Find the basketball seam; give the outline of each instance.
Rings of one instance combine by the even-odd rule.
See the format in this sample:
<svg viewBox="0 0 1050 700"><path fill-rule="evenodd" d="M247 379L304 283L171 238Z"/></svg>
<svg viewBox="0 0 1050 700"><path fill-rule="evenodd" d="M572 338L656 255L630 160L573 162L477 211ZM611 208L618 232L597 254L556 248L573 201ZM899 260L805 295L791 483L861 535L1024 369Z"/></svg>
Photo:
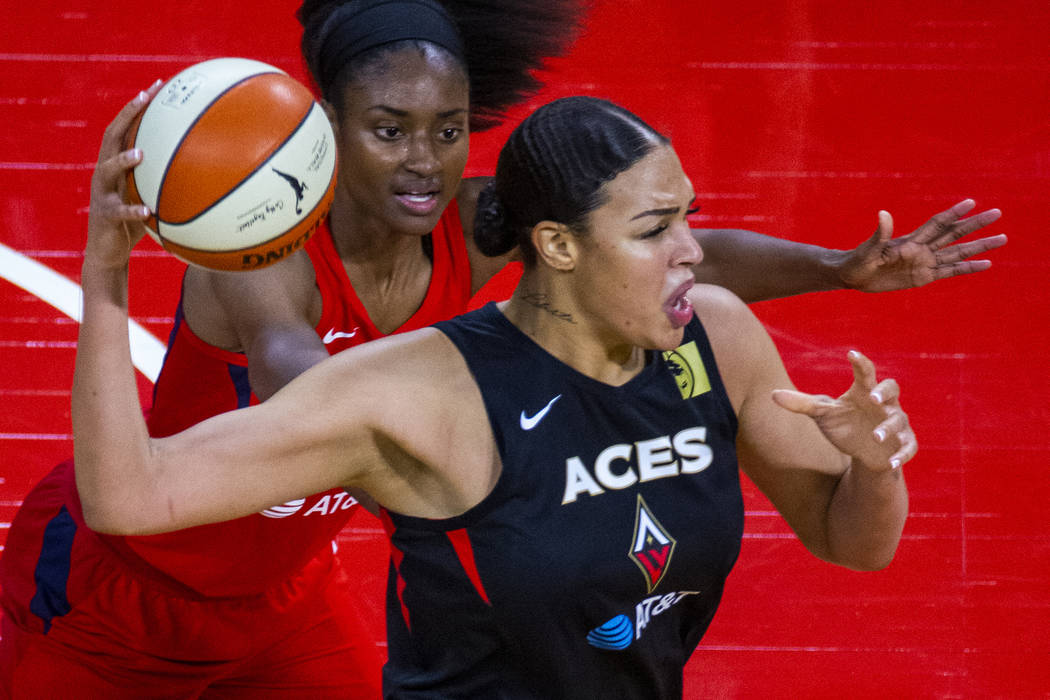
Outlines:
<svg viewBox="0 0 1050 700"><path fill-rule="evenodd" d="M276 71L267 71L263 70L246 76L231 84L198 110L197 116L188 124L179 140L170 151L168 158L160 178L157 193L157 207L158 211L154 212L158 225L158 236L163 240L164 236L159 232L160 224L173 224L164 219L159 210L170 170L183 145L192 132L194 128L208 112L210 108L231 91L246 82L261 75L280 74ZM193 217L177 225L189 223L195 220L207 212L237 189L248 178L246 177L239 182L225 194ZM287 142L287 138L281 145ZM310 110L306 110L308 115Z"/></svg>
<svg viewBox="0 0 1050 700"><path fill-rule="evenodd" d="M280 153L282 148L293 138L299 133L306 121L312 113L317 103L311 101L304 115L283 141L281 141L269 156L243 178L232 186L228 191L194 216L176 224L163 221L158 215L158 229L160 223L165 223L171 225L177 225L181 226L190 224L206 214L222 202L228 197L236 193L237 189L272 161L276 155ZM173 156L169 161L169 166L178 150L177 147L173 152ZM159 192L163 192L164 181ZM165 180L167 173L167 169L165 172ZM158 192L158 203L160 201Z"/></svg>
<svg viewBox="0 0 1050 700"><path fill-rule="evenodd" d="M327 197L323 195L315 205L310 209L309 213L298 220L295 225L268 239L252 243L251 245L235 249L210 250L187 245L169 239L165 239L169 244L177 247L182 250L206 254L224 255L240 253L265 246L287 235L290 230L301 223L310 219L319 208L323 206ZM333 178L325 192L336 186Z"/></svg>

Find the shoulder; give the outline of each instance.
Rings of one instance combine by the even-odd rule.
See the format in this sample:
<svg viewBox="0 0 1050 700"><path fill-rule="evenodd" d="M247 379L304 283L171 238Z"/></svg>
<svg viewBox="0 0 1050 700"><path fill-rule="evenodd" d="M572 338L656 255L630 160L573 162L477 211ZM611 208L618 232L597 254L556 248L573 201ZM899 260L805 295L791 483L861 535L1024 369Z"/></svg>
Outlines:
<svg viewBox="0 0 1050 700"><path fill-rule="evenodd" d="M312 406L324 406L320 429L326 435L338 435L348 460L356 463L354 484L361 487L387 508L409 515L436 518L456 516L481 501L493 483L497 459L480 391L462 355L443 332L431 327L385 337L349 349L328 358L288 385L294 406L306 411Z"/></svg>
<svg viewBox="0 0 1050 700"><path fill-rule="evenodd" d="M729 290L715 285L697 284L690 293L689 297L708 337L722 376L733 404L737 409L756 383L767 373L779 366L779 356L766 330L743 301Z"/></svg>
<svg viewBox="0 0 1050 700"><path fill-rule="evenodd" d="M189 267L185 276L183 294L183 309L187 322L197 335L207 342L227 349L238 350L244 335L254 327L284 322L309 322L317 292L313 265L307 253L301 250L287 259L263 269L244 272L222 272Z"/></svg>
<svg viewBox="0 0 1050 700"><path fill-rule="evenodd" d="M708 284L697 283L687 295L693 305L697 316L706 327L712 326L707 332L717 331L727 325L749 325L758 321L744 302L730 290L720 286Z"/></svg>
<svg viewBox="0 0 1050 700"><path fill-rule="evenodd" d="M456 405L460 392L469 392L474 383L464 359L454 344L445 334L431 326L414 331L386 336L340 352L321 362L311 373L315 391L329 395L330 400L338 402L345 389L350 388L351 393L367 397L367 411L381 423L400 424L407 414L439 410Z"/></svg>

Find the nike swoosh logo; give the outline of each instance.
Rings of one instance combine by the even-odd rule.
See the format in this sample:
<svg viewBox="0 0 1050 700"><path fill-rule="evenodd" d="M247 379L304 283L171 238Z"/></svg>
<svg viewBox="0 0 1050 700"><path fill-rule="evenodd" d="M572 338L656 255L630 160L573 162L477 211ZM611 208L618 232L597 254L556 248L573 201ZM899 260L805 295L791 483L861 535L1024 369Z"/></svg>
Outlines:
<svg viewBox="0 0 1050 700"><path fill-rule="evenodd" d="M522 411L520 417L520 427L524 430L528 431L533 429L546 415L555 402L563 396L559 394L552 399L546 406L537 413L530 417L526 415L525 411Z"/></svg>
<svg viewBox="0 0 1050 700"><path fill-rule="evenodd" d="M353 338L357 333L360 328L354 328L350 333L336 331L333 327L323 336L323 343L327 345L338 339L345 338Z"/></svg>

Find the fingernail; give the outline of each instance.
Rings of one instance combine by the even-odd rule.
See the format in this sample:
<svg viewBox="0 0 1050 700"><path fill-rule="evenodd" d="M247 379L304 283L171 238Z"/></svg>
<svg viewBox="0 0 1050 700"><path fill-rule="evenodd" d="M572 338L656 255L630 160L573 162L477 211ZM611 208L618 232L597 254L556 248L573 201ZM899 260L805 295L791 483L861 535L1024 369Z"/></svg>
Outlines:
<svg viewBox="0 0 1050 700"><path fill-rule="evenodd" d="M890 463L893 471L899 471L901 467L901 462L898 458L893 458Z"/></svg>
<svg viewBox="0 0 1050 700"><path fill-rule="evenodd" d="M129 153L129 157L132 159L140 159L142 156L142 151L138 148L133 148Z"/></svg>
<svg viewBox="0 0 1050 700"><path fill-rule="evenodd" d="M871 392L870 397L877 403L882 404L883 398L880 392Z"/></svg>
<svg viewBox="0 0 1050 700"><path fill-rule="evenodd" d="M143 102L147 101L148 97L148 94L144 91L140 91L137 96L136 99L137 102Z"/></svg>
<svg viewBox="0 0 1050 700"><path fill-rule="evenodd" d="M883 442L885 439L885 432L881 429L876 429L874 432L874 436L877 442Z"/></svg>
<svg viewBox="0 0 1050 700"><path fill-rule="evenodd" d="M145 217L149 217L150 213L149 209L145 206L141 206L139 210L139 212L140 216Z"/></svg>

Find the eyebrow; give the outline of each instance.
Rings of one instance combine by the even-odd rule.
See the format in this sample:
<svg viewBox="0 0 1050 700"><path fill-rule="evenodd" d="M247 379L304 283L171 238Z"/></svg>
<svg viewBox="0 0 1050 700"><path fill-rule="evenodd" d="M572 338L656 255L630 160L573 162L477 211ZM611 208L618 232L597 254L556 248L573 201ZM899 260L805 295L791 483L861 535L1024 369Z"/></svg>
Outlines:
<svg viewBox="0 0 1050 700"><path fill-rule="evenodd" d="M385 105L380 104L371 106L368 111L379 110L388 113L394 116L402 117L406 117L410 115L409 111L399 109ZM438 113L438 118L445 119L461 114L465 114L469 110L462 108L459 108Z"/></svg>
<svg viewBox="0 0 1050 700"><path fill-rule="evenodd" d="M669 208L652 209L641 212L630 219L632 221L648 216L661 216L677 214L680 210L680 207L667 207ZM694 196L689 202L688 207L694 207L696 202L696 197Z"/></svg>

